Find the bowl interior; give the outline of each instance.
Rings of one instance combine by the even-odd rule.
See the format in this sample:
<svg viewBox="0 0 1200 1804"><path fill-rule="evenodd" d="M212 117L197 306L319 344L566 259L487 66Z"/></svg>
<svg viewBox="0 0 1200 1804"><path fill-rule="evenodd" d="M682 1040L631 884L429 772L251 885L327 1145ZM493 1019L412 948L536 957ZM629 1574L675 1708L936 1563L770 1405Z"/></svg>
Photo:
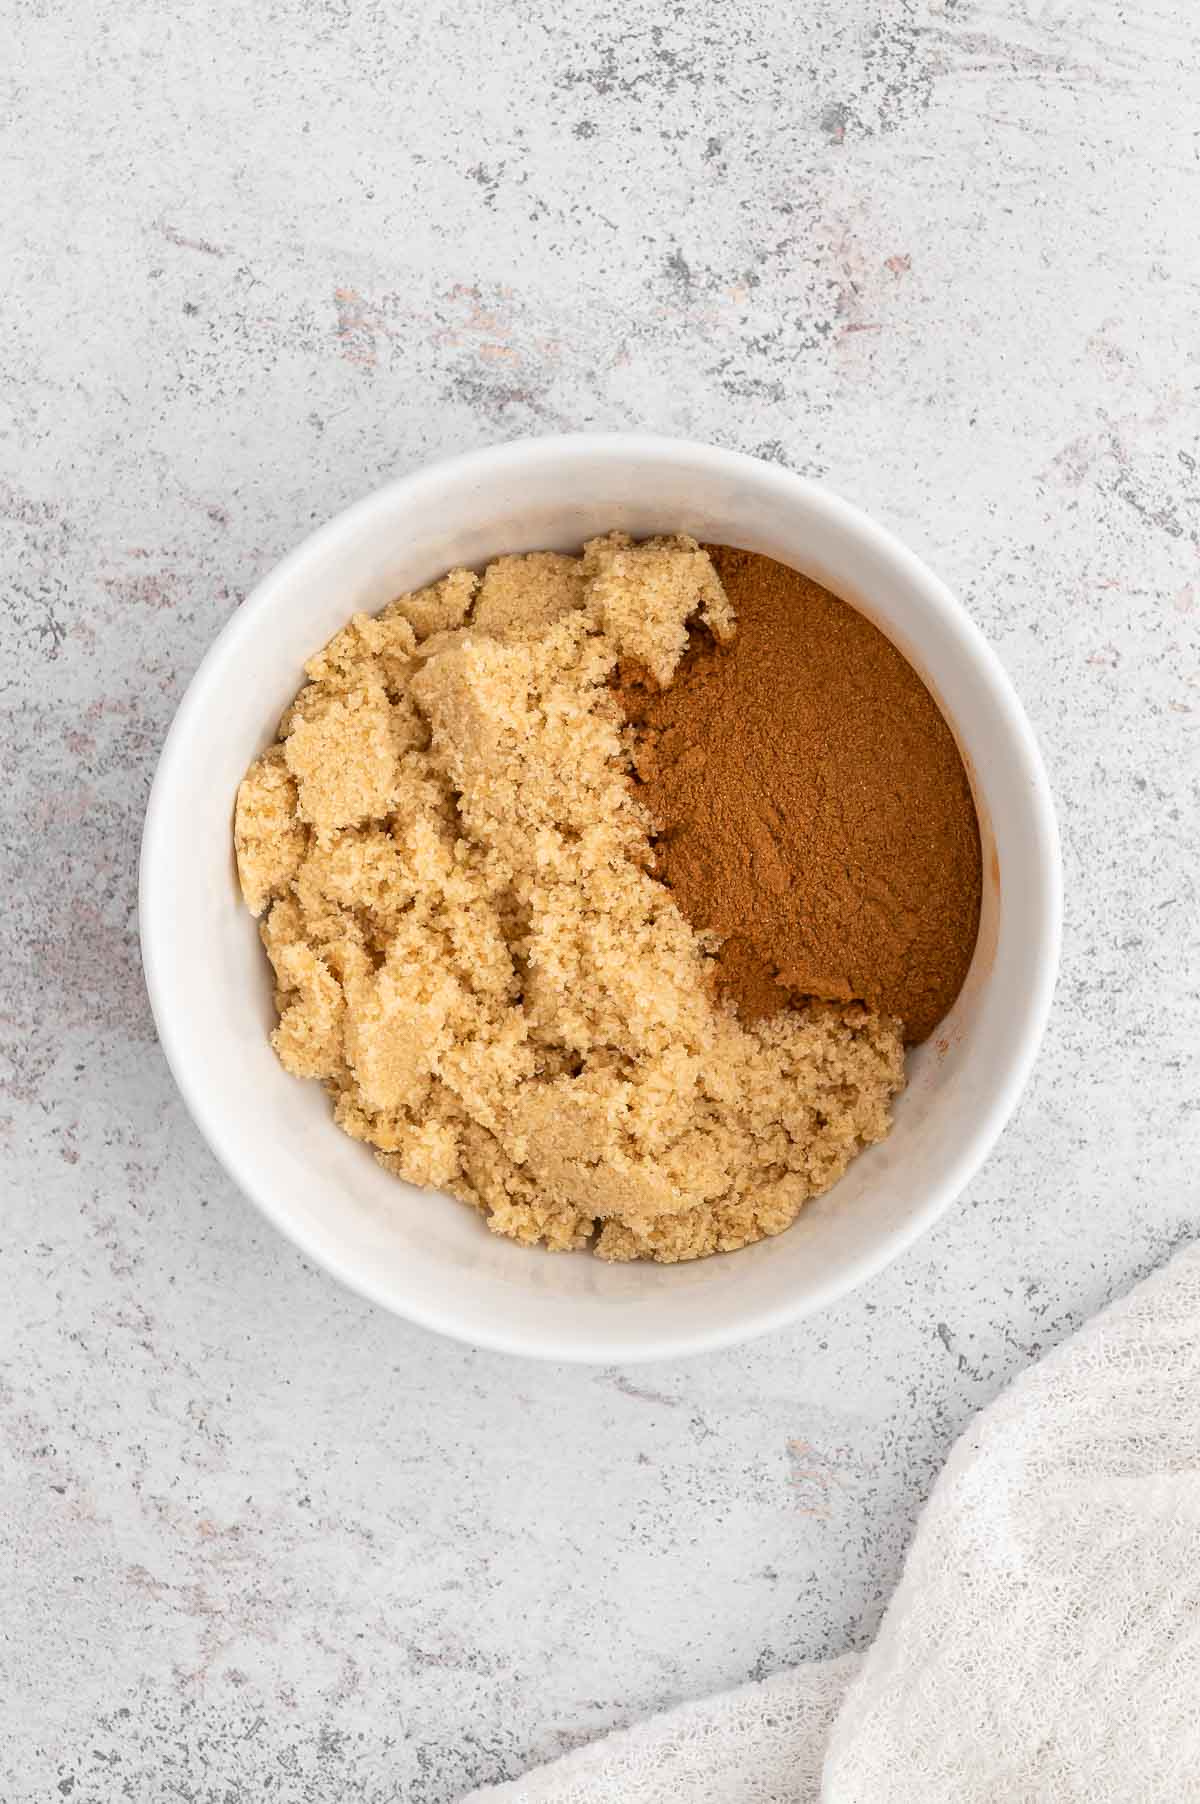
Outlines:
<svg viewBox="0 0 1200 1804"><path fill-rule="evenodd" d="M733 1342L810 1311L872 1273L935 1218L983 1157L1016 1099L1041 1033L1057 956L1057 849L1044 779L1028 727L996 662L960 608L913 557L846 505L783 471L731 454L658 440L586 438L526 443L468 457L397 482L330 523L267 577L226 628L193 681L168 740L149 809L143 850L142 928L147 977L165 1051L198 1124L235 1180L308 1254L361 1291L410 1318L485 1346L556 1357L610 1361L662 1356ZM590 1257L523 1249L492 1235L464 1204L399 1183L334 1127L323 1092L286 1075L267 1044L274 1017L266 958L235 883L230 817L237 784L301 681L301 664L357 609L370 610L456 565L532 548L577 549L585 538L616 526L636 536L679 530L769 554L804 571L859 607L907 654L944 708L967 762L983 827L985 886L981 935L966 987L937 1036L910 1056L910 1081L887 1141L858 1158L834 1190L808 1207L786 1235L734 1254L676 1267L606 1265Z"/></svg>

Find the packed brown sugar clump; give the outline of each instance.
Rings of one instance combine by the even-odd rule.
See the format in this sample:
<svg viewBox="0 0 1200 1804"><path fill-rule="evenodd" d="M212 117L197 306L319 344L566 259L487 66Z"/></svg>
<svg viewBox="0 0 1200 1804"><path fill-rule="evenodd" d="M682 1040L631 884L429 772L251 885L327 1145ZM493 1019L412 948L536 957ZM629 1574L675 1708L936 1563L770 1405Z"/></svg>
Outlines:
<svg viewBox="0 0 1200 1804"><path fill-rule="evenodd" d="M857 1003L806 1002L761 1020L742 1019L713 986L715 938L697 932L652 868L651 817L631 785L627 733L611 678L622 659L665 688L692 638L729 644L735 617L708 555L686 537L634 544L617 534L588 544L581 558L544 553L498 559L481 576L462 570L370 617L358 614L313 661L272 748L251 767L239 791L235 827L240 879L275 970L279 1019L272 1041L287 1070L325 1084L338 1122L405 1180L449 1191L480 1209L492 1229L526 1243L672 1261L736 1248L787 1227L808 1198L833 1183L859 1149L883 1137L904 1070L898 1025Z"/></svg>
<svg viewBox="0 0 1200 1804"><path fill-rule="evenodd" d="M626 666L618 695L636 730L634 757L639 795L655 820L657 868L692 926L719 936L718 982L745 1022L770 1016L800 997L853 998L902 1021L907 1042L925 1040L949 1009L964 982L977 936L981 890L980 839L969 785L953 735L928 691L896 647L858 611L795 571L759 554L713 546L712 558L739 623L730 646L696 634L668 689L636 666Z"/></svg>

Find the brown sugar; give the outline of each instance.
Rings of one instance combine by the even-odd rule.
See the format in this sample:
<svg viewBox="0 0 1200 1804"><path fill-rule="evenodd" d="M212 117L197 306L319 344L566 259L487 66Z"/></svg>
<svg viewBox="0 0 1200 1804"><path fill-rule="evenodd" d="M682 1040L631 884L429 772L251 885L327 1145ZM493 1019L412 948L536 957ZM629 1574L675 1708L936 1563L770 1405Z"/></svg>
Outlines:
<svg viewBox="0 0 1200 1804"><path fill-rule="evenodd" d="M632 542L616 533L590 543L578 559L545 552L497 559L481 574L460 570L370 616L357 614L313 660L272 746L248 771L236 800L235 841L242 886L275 972L278 1021L271 1041L288 1072L324 1083L339 1127L373 1147L385 1168L415 1185L448 1190L473 1205L497 1234L556 1249L589 1248L603 1258L673 1261L734 1249L787 1228L807 1200L832 1185L860 1149L883 1138L905 1074L897 1024L858 1003L805 1002L764 1019L742 1019L713 989L713 942L692 925L652 869L651 819L632 788L624 721L610 682L619 659L632 660L668 683L691 637L728 643L736 623L711 561L690 538Z"/></svg>
<svg viewBox="0 0 1200 1804"><path fill-rule="evenodd" d="M923 1041L950 1008L966 976L977 934L981 894L980 839L968 781L951 732L926 687L897 649L861 613L807 578L765 556L721 546L708 548L738 623L733 642L724 647L696 633L668 688L661 688L634 666L623 666L618 695L633 727L637 793L656 823L657 869L686 918L698 929L721 936L717 980L746 1022L767 1017L803 997L854 1000L902 1021L906 1042Z"/></svg>

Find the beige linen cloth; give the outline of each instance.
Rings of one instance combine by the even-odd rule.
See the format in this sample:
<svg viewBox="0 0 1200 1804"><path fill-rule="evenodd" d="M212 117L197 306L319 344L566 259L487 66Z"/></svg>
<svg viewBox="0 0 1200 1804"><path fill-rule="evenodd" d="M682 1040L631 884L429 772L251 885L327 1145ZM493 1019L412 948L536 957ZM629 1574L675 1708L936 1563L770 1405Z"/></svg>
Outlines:
<svg viewBox="0 0 1200 1804"><path fill-rule="evenodd" d="M506 1784L473 1793L466 1804L902 1804L1200 1804L1200 1246L1192 1246L1031 1369L978 1416L956 1445L921 1516L903 1576L868 1652L804 1666L649 1721Z"/></svg>

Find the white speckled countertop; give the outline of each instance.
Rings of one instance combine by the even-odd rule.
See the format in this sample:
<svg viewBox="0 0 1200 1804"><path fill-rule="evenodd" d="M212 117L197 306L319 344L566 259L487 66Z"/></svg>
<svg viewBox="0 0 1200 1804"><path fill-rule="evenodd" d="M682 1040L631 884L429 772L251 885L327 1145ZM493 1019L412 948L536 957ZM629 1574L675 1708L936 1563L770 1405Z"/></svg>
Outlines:
<svg viewBox="0 0 1200 1804"><path fill-rule="evenodd" d="M913 1517L958 1427L1016 1371L1200 1226L1197 1087L1200 427L1200 73L1188 0L734 0L722 7L560 0L446 8L298 0L12 8L0 120L0 473L3 916L0 920L0 1112L5 1198L0 1277L0 1798L438 1804L654 1708L864 1640L893 1585ZM933 1235L840 1309L743 1351L627 1374L538 1367L469 1352L377 1313L307 1266L234 1192L193 1130L156 1049L135 946L135 866L141 815L158 747L189 673L242 594L310 527L385 478L446 452L549 428L638 426L708 439L781 460L853 497L900 533L956 587L1008 667L1040 733L1062 809L1067 885L1066 959L1048 1042L1023 1107L978 1181Z"/></svg>

